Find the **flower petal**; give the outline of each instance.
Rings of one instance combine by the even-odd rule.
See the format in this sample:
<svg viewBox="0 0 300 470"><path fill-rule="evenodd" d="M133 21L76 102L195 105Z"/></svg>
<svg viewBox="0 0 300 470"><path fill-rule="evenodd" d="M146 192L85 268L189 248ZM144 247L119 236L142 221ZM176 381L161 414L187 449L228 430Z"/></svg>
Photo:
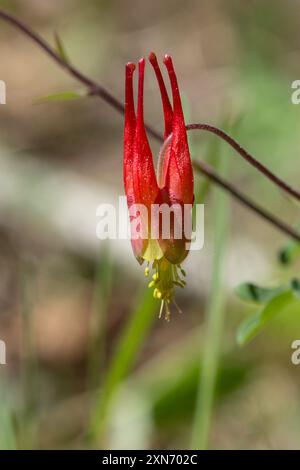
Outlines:
<svg viewBox="0 0 300 470"><path fill-rule="evenodd" d="M159 235L158 242L165 258L172 264L179 264L186 258L188 251L185 244L191 239L186 237L187 227L185 226L186 222L184 215L184 205L180 203L175 204L170 198L167 188L163 188L159 193L155 203L160 206L159 221L158 220L159 228ZM169 217L168 222L163 220L164 217ZM166 230L166 222L169 230ZM164 210L164 205L167 209Z"/></svg>
<svg viewBox="0 0 300 470"><path fill-rule="evenodd" d="M133 88L133 75L135 68L135 64L131 63L126 64L125 81L125 114L124 137L124 152L123 169L125 193L127 197L127 203L129 208L138 202L134 191L133 159L134 161L134 143L136 128L136 119L134 107ZM141 265L144 261L142 256L147 247L147 241L140 238L135 238L131 237L131 242L134 255ZM133 223L134 217L130 216L130 222Z"/></svg>
<svg viewBox="0 0 300 470"><path fill-rule="evenodd" d="M164 114L165 126L164 138L166 139L172 132L173 114L173 110L171 105L163 78L156 56L152 51L149 55L149 60L155 72L157 80L159 85L162 101Z"/></svg>
<svg viewBox="0 0 300 470"><path fill-rule="evenodd" d="M152 155L145 129L143 113L143 98L144 78L145 60L143 57L139 62L139 72L138 95L137 120L134 142L133 149L133 179L134 193L138 203L144 204L147 208L149 210L156 197L158 191L158 187L153 162Z"/></svg>
<svg viewBox="0 0 300 470"><path fill-rule="evenodd" d="M135 68L135 64L131 63L126 63L125 82L125 114L124 137L124 151L123 170L125 193L126 194L129 207L134 202L133 179L133 147L136 125L136 119L134 107L133 88L133 75Z"/></svg>

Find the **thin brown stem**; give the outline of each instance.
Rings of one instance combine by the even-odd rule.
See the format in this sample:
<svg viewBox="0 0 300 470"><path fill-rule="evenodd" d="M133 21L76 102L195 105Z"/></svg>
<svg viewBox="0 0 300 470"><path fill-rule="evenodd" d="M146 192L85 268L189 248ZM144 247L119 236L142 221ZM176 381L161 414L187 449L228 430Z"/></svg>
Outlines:
<svg viewBox="0 0 300 470"><path fill-rule="evenodd" d="M207 176L210 180L214 182L221 187L230 194L236 199L243 205L249 209L250 209L284 233L289 235L292 238L298 242L300 241L300 234L295 231L295 230L285 223L278 218L277 218L267 211L259 206L246 196L233 185L216 174L212 168L208 165L202 161L200 162L193 162L194 168Z"/></svg>
<svg viewBox="0 0 300 470"><path fill-rule="evenodd" d="M193 130L202 130L210 132L216 135L222 139L226 142L233 148L249 163L259 171L263 174L277 186L284 191L296 199L300 201L300 192L272 173L268 168L258 161L251 155L242 147L231 137L224 131L214 126L208 124L202 123L188 124L186 128L188 131Z"/></svg>
<svg viewBox="0 0 300 470"><path fill-rule="evenodd" d="M124 106L122 102L102 86L82 73L75 67L61 57L48 43L29 27L12 15L0 9L0 18L9 23L29 38L35 43L51 58L69 74L86 87L90 96L98 96L120 113L124 114ZM215 183L224 189L228 192L246 207L295 240L300 242L300 235L286 224L257 205L237 189L230 183L219 177L211 167L202 161L194 162L194 168L199 171ZM244 158L259 170L263 172L270 179L284 190L298 199L300 199L300 194L284 182L274 175L265 167L257 161L236 142L223 131L215 127L205 124L194 124L187 126L187 130L198 129L206 130L219 136L235 149ZM147 132L158 141L163 142L163 136L150 126L146 125Z"/></svg>
<svg viewBox="0 0 300 470"><path fill-rule="evenodd" d="M88 94L91 96L98 96L111 106L117 111L122 114L124 113L124 106L123 102L110 93L108 90L101 85L84 74L71 64L63 59L39 34L35 32L21 21L10 14L0 9L0 18L11 24L38 45L41 49L70 75L88 88ZM146 129L151 135L158 140L161 140L161 135L154 129L150 126L146 125Z"/></svg>

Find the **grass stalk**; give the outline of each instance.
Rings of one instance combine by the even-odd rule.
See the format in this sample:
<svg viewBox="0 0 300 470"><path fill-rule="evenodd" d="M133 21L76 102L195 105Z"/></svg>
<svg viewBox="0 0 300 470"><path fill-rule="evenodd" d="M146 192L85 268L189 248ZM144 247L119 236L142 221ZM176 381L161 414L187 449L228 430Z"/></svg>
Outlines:
<svg viewBox="0 0 300 470"><path fill-rule="evenodd" d="M218 367L220 345L222 341L225 308L224 289L225 259L229 222L229 210L227 197L218 189L216 191L214 205L214 222L213 226L214 236L214 251L213 266L212 285L209 302L207 307L205 324L206 334L203 336L206 338L202 357L203 363L200 374L197 399L192 432L191 444L191 448L200 450L207 449L208 445L211 420L213 407L215 387ZM219 167L221 174L226 173L227 167L226 158L220 158Z"/></svg>
<svg viewBox="0 0 300 470"><path fill-rule="evenodd" d="M137 306L124 328L122 332L114 353L104 381L104 385L98 394L94 410L94 414L91 420L88 437L90 444L97 444L102 443L107 425L107 420L111 404L121 382L126 376L135 363L145 341L147 335L152 324L157 317L155 315L155 310L159 308L158 304L153 298L152 291L146 290L139 301Z"/></svg>

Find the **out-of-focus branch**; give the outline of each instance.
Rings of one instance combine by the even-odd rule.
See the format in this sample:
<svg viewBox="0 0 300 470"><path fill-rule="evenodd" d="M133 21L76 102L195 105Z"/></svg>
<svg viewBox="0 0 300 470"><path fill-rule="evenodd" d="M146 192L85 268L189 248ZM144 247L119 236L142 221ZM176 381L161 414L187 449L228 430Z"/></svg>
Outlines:
<svg viewBox="0 0 300 470"><path fill-rule="evenodd" d="M193 165L195 169L203 173L212 181L221 187L236 199L243 205L249 209L250 209L277 228L279 230L288 235L295 240L299 242L300 240L300 235L295 230L278 218L277 218L267 211L256 204L250 199L246 196L233 185L216 174L216 172L212 171L212 168L205 163L201 161L202 162L194 162Z"/></svg>
<svg viewBox="0 0 300 470"><path fill-rule="evenodd" d="M71 64L60 56L39 34L35 32L21 21L12 15L0 9L0 18L1 18L19 30L39 46L44 52L70 75L74 77L79 82L87 87L89 96L97 96L105 101L122 115L124 112L124 106L123 102L110 93L107 89L84 74ZM159 140L161 139L160 134L149 126L147 126L147 131L155 138Z"/></svg>
<svg viewBox="0 0 300 470"><path fill-rule="evenodd" d="M300 192L286 183L286 182L274 174L264 165L257 160L251 155L237 142L223 130L211 125L203 123L197 123L195 124L190 124L186 126L188 131L193 130L202 130L207 131L214 134L229 144L233 148L237 151L239 155L260 172L281 189L291 196L300 201Z"/></svg>
<svg viewBox="0 0 300 470"><path fill-rule="evenodd" d="M92 96L98 96L119 112L124 113L124 104L102 86L85 75L67 61L62 58L48 43L29 27L12 15L0 9L0 18L11 24L34 42L49 56L70 75L85 86L88 90L88 94ZM300 242L300 235L292 228L260 207L243 194L230 183L219 177L214 170L201 160L194 164L195 169L203 174L228 192L247 208L252 210L258 215L295 240ZM265 167L257 161L236 142L221 130L212 126L205 124L193 124L187 127L189 130L194 129L200 129L209 131L214 133L226 141L244 158L259 170L263 172L267 177L284 190L298 199L300 199L300 193L291 187L274 175ZM163 143L163 136L150 126L146 125L147 132L159 141Z"/></svg>

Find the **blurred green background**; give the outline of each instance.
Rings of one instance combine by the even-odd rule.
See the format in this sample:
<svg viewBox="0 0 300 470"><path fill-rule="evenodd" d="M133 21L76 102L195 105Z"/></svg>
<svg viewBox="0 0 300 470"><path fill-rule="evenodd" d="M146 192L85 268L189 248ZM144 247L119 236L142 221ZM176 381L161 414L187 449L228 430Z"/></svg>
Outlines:
<svg viewBox="0 0 300 470"><path fill-rule="evenodd" d="M245 280L274 286L299 273L299 262L284 268L278 262L278 252L288 240L279 232L197 176L200 202L205 202L205 245L203 251L192 253L185 264L188 287L176 298L184 314L173 313L170 323L158 319L159 304L152 300L142 268L134 261L129 241L100 242L95 236L97 204L114 201L123 193L122 174L123 119L108 104L95 97L59 102L36 102L39 97L68 90L83 89L25 37L1 20L0 27L1 78L7 84L7 104L0 107L0 338L6 342L7 365L0 365L0 448L75 448L166 449L200 447L223 449L300 448L300 368L291 363L291 343L300 337L300 309L275 318L269 327L243 349L236 345L237 326L253 309L235 297L234 287ZM299 187L300 107L291 104L291 82L300 78L300 3L296 0L202 0L128 1L115 0L14 0L0 1L0 5L20 18L54 45L54 32L58 33L72 62L123 100L125 62L134 61L154 50L160 59L166 51L173 56L188 122L206 122L223 127L258 159L295 187ZM252 198L292 224L298 221L298 207L216 138L199 132L190 136L192 155L208 161ZM156 130L163 130L161 103L155 78L148 65L145 84L145 115ZM201 377L214 382L211 372L216 372L215 396L207 392L201 408ZM153 154L157 155L160 146L152 141ZM219 356L219 362L210 364L211 355Z"/></svg>

